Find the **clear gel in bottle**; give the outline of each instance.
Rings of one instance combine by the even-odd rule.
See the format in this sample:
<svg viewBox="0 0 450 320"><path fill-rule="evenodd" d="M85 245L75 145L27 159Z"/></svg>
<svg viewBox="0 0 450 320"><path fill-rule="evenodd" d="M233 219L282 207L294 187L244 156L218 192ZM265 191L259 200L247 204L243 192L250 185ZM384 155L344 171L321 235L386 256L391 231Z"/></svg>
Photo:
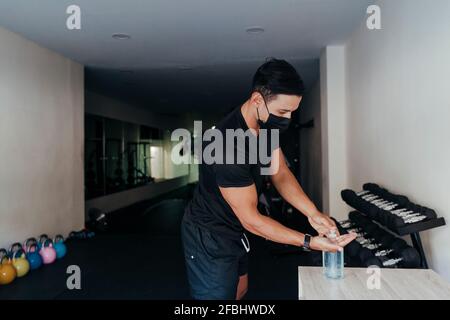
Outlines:
<svg viewBox="0 0 450 320"><path fill-rule="evenodd" d="M323 271L326 277L332 279L342 279L344 276L344 251L331 252L327 252L323 251ZM327 237L332 241L336 241L336 232L332 231Z"/></svg>

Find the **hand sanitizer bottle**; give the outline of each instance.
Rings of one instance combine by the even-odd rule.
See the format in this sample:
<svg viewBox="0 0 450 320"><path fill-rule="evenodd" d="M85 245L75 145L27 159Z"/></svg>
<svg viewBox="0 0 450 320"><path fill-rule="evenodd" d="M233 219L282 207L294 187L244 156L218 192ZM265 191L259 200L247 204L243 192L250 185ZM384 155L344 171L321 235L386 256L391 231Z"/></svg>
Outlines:
<svg viewBox="0 0 450 320"><path fill-rule="evenodd" d="M326 277L332 279L342 279L344 276L344 251L331 252L327 252L323 251L323 271ZM336 233L337 232L333 231L328 235L328 239L332 241L336 241Z"/></svg>

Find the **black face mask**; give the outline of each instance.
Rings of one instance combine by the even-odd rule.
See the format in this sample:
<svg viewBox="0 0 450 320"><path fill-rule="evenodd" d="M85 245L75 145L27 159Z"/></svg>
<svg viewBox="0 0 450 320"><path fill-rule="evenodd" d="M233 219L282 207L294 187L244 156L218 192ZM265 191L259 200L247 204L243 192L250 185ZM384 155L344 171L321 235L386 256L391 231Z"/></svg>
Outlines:
<svg viewBox="0 0 450 320"><path fill-rule="evenodd" d="M288 129L290 122L291 119L283 117L277 116L269 112L264 96L261 94L264 100L265 105L268 112L269 116L266 122L263 122L259 117L259 112L257 108L258 119L258 123L262 129L266 129L270 130L273 129L277 129L281 132L280 133Z"/></svg>

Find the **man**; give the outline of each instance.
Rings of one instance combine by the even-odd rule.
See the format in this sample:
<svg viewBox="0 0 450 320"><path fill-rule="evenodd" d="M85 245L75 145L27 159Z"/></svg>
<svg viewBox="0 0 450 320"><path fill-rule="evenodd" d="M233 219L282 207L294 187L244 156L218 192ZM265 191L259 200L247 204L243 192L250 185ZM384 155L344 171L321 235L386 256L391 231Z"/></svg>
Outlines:
<svg viewBox="0 0 450 320"><path fill-rule="evenodd" d="M284 199L299 211L306 215L311 226L318 232L319 236L313 237L288 228L267 216L260 214L257 208L259 192L261 188L264 164L259 157L256 164L248 161L252 153L246 143L246 148L235 147L234 150L244 154L246 162L200 164L199 181L192 200L187 207L182 223L182 239L191 294L194 299L240 299L245 295L248 285L248 253L250 246L244 230L278 243L288 244L309 249L334 252L341 249L356 237L352 234L337 237L337 241L332 241L323 236L337 229L332 219L320 212L306 195L285 162L282 152L279 147L271 148L270 177L273 184ZM252 91L249 99L223 119L215 128L225 136L225 131L232 129L250 132L256 137L260 137L264 129L270 133L275 130L283 131L288 128L292 113L297 109L301 101L304 89L302 80L294 68L284 60L271 59L259 67L253 79ZM235 141L226 140L226 145ZM225 147L224 153L230 152Z"/></svg>

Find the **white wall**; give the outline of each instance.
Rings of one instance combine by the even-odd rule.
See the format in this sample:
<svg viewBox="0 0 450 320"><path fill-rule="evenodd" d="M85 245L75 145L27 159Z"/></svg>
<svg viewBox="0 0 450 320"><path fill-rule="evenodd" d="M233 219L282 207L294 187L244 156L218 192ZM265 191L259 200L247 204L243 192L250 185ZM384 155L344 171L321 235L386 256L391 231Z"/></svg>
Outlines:
<svg viewBox="0 0 450 320"><path fill-rule="evenodd" d="M314 128L301 128L300 135L300 180L302 187L305 192L320 210L322 210L322 159L321 136L321 115L320 92L320 85L319 81L304 96L300 106L300 123L305 123L313 118L314 122Z"/></svg>
<svg viewBox="0 0 450 320"><path fill-rule="evenodd" d="M144 125L164 129L173 129L186 126L186 122L184 118L173 116L157 114L146 109L125 103L116 99L105 96L92 91L87 90L85 95L86 105L86 113L92 114L105 117L119 120L136 124Z"/></svg>
<svg viewBox="0 0 450 320"><path fill-rule="evenodd" d="M84 82L84 70L82 66L4 29L0 28L0 222L0 247L8 246L13 242L46 233L52 236L58 233L66 235L72 230L79 229L84 225L83 156Z"/></svg>
<svg viewBox="0 0 450 320"><path fill-rule="evenodd" d="M364 182L372 181L380 184L395 192L405 194L418 203L433 208L450 223L450 66L450 0L418 1L396 0L379 2L382 15L382 30L369 31L364 24L353 34L346 47L348 108L347 124L349 179L348 187L359 189ZM446 226L422 233L426 253L431 267L450 280L450 251L446 246L450 241L450 227Z"/></svg>
<svg viewBox="0 0 450 320"><path fill-rule="evenodd" d="M347 102L346 93L345 46L329 46L323 50L320 60L320 76L322 136L322 164L323 186L323 211L338 219L343 219L347 216L348 208L343 202L340 196L340 190L345 189L348 184L347 159L347 140L345 134L347 112L346 107Z"/></svg>

